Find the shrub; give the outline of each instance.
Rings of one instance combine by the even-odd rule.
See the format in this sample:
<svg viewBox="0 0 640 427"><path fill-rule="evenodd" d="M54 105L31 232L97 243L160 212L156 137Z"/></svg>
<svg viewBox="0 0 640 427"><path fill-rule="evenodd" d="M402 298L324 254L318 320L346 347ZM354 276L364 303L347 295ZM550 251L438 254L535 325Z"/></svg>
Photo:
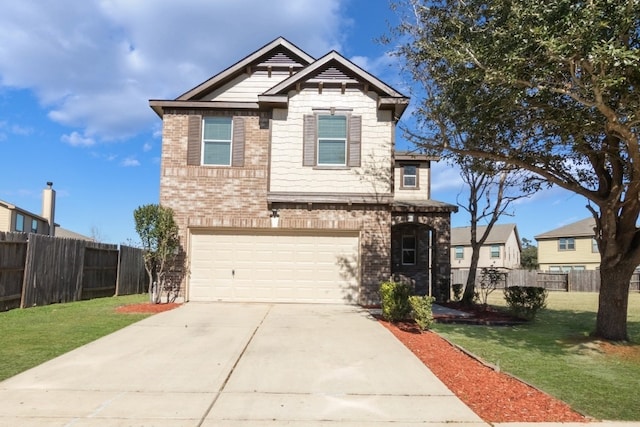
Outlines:
<svg viewBox="0 0 640 427"><path fill-rule="evenodd" d="M433 322L432 305L434 298L429 296L414 296L409 296L409 302L411 309L411 314L413 319L422 331L429 329Z"/></svg>
<svg viewBox="0 0 640 427"><path fill-rule="evenodd" d="M546 307L546 299L548 294L547 290L541 287L519 286L512 286L504 289L505 299L511 313L519 317L529 320L533 320L538 311Z"/></svg>
<svg viewBox="0 0 640 427"><path fill-rule="evenodd" d="M410 289L408 285L391 281L381 283L380 292L382 308L382 314L383 318L391 322L394 322L405 319L411 314L411 308L409 301Z"/></svg>
<svg viewBox="0 0 640 427"><path fill-rule="evenodd" d="M478 299L482 305L486 308L488 304L488 298L491 293L496 289L501 282L506 282L506 274L493 267L488 268L482 268L481 273L480 289L476 296L475 294L473 299Z"/></svg>
<svg viewBox="0 0 640 427"><path fill-rule="evenodd" d="M453 295L453 297L454 301L458 302L462 299L462 295L463 285L460 283L456 283L452 285Z"/></svg>

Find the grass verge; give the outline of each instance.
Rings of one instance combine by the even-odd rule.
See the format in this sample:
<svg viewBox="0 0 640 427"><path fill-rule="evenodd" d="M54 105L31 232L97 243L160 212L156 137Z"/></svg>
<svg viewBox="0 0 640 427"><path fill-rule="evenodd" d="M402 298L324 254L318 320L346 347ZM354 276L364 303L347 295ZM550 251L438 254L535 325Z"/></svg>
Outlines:
<svg viewBox="0 0 640 427"><path fill-rule="evenodd" d="M16 309L0 313L0 328L2 338L0 348L0 381L5 379L90 342L149 316L151 314L120 314L115 312L116 307L126 304L145 302L149 299L147 294L97 299L23 309Z"/></svg>
<svg viewBox="0 0 640 427"><path fill-rule="evenodd" d="M598 293L566 293L554 292L549 294L547 309L541 311L534 322L512 327L494 327L461 325L435 324L433 329L447 339L463 347L488 362L562 400L579 412L598 419L611 420L640 421L640 407L637 403L637 392L640 387L640 293L630 293L628 316L628 330L631 343L607 343L592 339L589 334L595 329ZM495 291L489 302L496 306L505 306L502 292Z"/></svg>

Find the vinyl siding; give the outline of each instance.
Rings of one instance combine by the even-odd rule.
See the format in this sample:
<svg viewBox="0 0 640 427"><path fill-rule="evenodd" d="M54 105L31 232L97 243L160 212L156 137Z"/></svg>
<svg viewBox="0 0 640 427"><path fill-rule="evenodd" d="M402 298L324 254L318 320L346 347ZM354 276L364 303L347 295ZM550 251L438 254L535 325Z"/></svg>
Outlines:
<svg viewBox="0 0 640 427"><path fill-rule="evenodd" d="M250 75L244 74L232 80L206 96L203 100L212 101L241 102L258 102L258 96L290 76L288 72L273 72L269 78L267 71L259 71Z"/></svg>
<svg viewBox="0 0 640 427"><path fill-rule="evenodd" d="M402 172L403 170L402 165L397 165L394 169L394 200L413 201L422 201L429 200L430 196L429 191L430 186L429 177L429 169L425 163L418 164L418 162L414 163L408 162L405 164L417 165L419 166L417 170L418 188L402 188L403 179Z"/></svg>
<svg viewBox="0 0 640 427"><path fill-rule="evenodd" d="M306 89L299 93L290 95L289 110L274 110L272 125L270 191L281 192L390 194L389 176L390 172L393 135L394 128L390 111L378 111L376 105L377 98L373 93L368 96L357 90L347 91L343 94L338 90L325 89L320 95L317 90ZM347 110L348 113L362 118L361 149L361 167L319 168L303 165L303 121L304 115L314 114L314 109L330 109L332 106L337 110ZM366 174L367 178L361 178Z"/></svg>
<svg viewBox="0 0 640 427"><path fill-rule="evenodd" d="M558 238L541 240L538 241L538 260L541 270L547 270L552 266L584 266L589 270L594 270L600 265L600 254L592 252L592 237L575 237L575 250L566 250L560 251L558 248Z"/></svg>
<svg viewBox="0 0 640 427"><path fill-rule="evenodd" d="M11 210L10 210L3 206L0 206L0 231L13 231L11 228Z"/></svg>

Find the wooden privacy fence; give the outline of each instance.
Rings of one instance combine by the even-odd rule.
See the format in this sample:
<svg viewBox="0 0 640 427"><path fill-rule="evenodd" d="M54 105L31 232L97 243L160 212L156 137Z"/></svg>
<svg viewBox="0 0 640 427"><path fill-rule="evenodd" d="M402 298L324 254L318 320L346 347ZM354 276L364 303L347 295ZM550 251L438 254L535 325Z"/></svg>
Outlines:
<svg viewBox="0 0 640 427"><path fill-rule="evenodd" d="M19 307L24 308L93 298L102 296L125 295L145 292L147 283L141 249L87 241L53 237L35 234L0 232L0 311Z"/></svg>
<svg viewBox="0 0 640 427"><path fill-rule="evenodd" d="M599 292L600 288L600 272L596 270L572 271L567 273L520 270L507 270L506 286L531 286L544 287L544 289L571 292ZM467 282L468 270L457 270L452 270L452 284L459 283L463 285ZM640 292L640 273L636 272L632 277L629 289L630 292ZM479 285L481 278L481 269L478 269L476 280L476 285Z"/></svg>

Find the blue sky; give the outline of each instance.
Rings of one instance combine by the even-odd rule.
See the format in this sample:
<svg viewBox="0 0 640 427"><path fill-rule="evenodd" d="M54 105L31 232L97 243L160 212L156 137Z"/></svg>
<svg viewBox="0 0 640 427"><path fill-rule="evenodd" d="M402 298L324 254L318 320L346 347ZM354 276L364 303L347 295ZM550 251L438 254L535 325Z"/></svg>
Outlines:
<svg viewBox="0 0 640 427"><path fill-rule="evenodd" d="M375 42L396 19L386 0L323 0L321 9L316 0L179 0L57 0L53 2L22 0L0 4L0 199L37 214L41 212L41 195L47 181L52 181L57 192L56 220L62 227L112 243L137 241L131 212L141 204L158 203L162 122L148 106L148 99L173 99L281 35L317 58L333 48L403 93L409 93L408 82L402 79L396 60L385 53L389 49ZM514 206L512 217L503 217L500 222L516 222L521 236L527 238L589 216L583 198L556 188L542 191ZM443 163L433 164L432 197L453 204L464 189L457 170ZM453 226L468 226L468 217L462 211L452 217ZM399 137L399 148L408 148ZM408 112L402 120L411 120Z"/></svg>

